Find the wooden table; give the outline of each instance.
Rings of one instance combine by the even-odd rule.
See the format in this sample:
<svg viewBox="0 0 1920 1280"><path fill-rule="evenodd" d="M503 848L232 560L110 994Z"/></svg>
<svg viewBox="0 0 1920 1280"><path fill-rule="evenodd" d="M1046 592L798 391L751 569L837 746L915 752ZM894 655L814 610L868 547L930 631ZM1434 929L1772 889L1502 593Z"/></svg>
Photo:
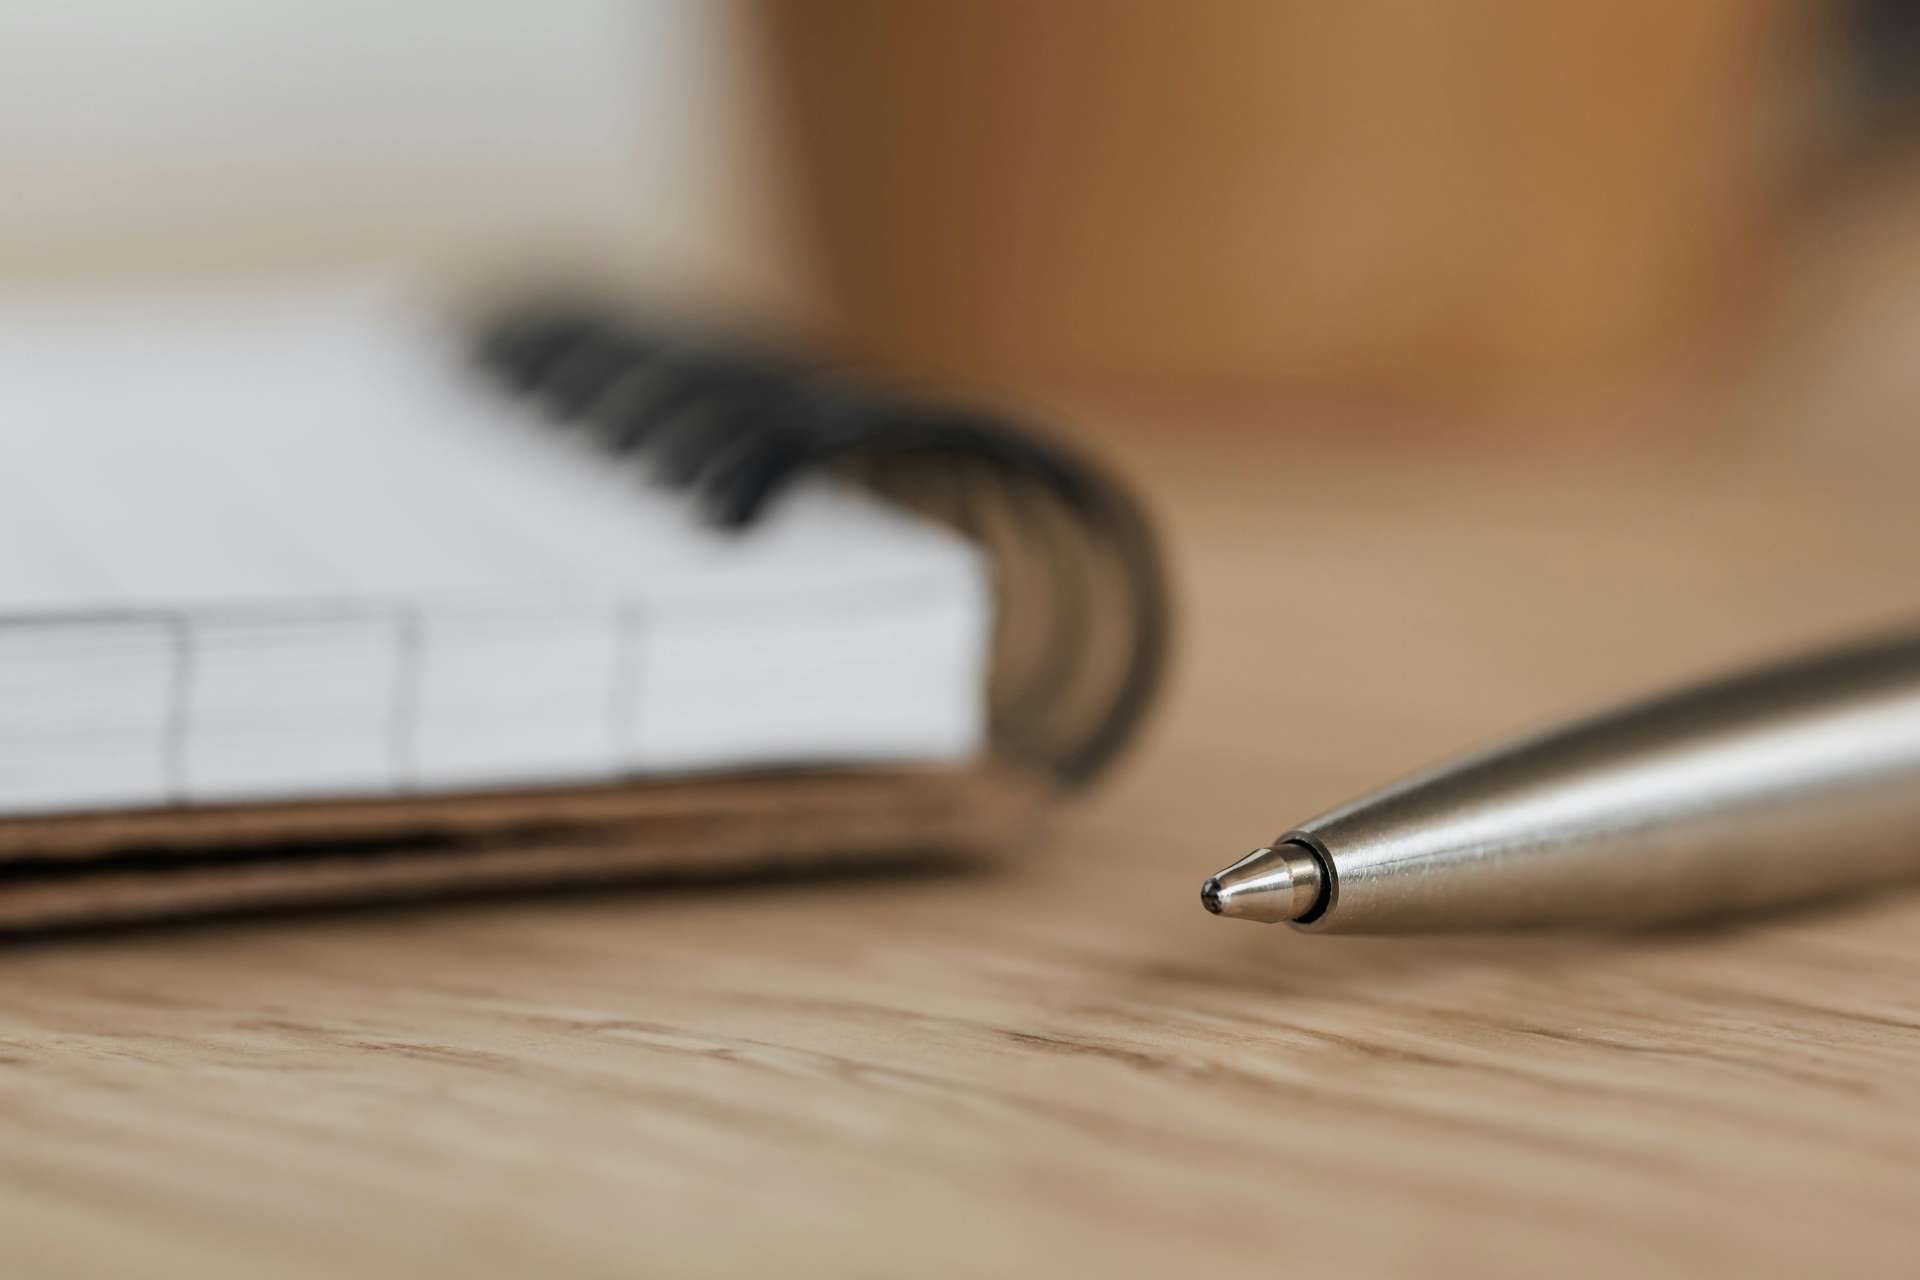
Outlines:
<svg viewBox="0 0 1920 1280"><path fill-rule="evenodd" d="M639 893L221 925L36 942L0 948L0 1271L7 1275L1092 1275L1812 1273L1911 1269L1920 1232L1920 895L1898 895L1701 931L1624 938L1325 939L1208 918L1195 901L1201 876L1286 823L1433 757L1602 698L1917 611L1915 451L1892 436L1839 439L1747 428L1668 438L1653 422L1569 448L1435 447L1427 436L1125 433L1120 450L1168 514L1186 598L1179 678L1147 747L1028 860L999 871L700 893Z"/></svg>

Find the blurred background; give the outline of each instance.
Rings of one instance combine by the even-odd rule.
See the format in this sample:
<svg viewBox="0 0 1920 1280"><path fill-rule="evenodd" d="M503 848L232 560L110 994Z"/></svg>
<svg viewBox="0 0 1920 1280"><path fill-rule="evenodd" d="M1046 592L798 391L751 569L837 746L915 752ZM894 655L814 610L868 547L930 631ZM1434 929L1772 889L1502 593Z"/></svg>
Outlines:
<svg viewBox="0 0 1920 1280"><path fill-rule="evenodd" d="M1903 376L1920 207L1909 165L1919 21L1889 0L1742 0L1336 5L1241 2L888 3L884 0L562 0L538 6L248 3L22 2L0 8L0 161L13 178L0 217L0 271L19 282L394 266L467 284L568 271L795 332L866 360L1019 392L1090 381L1309 400L1305 426L1410 405L1472 412L1736 370L1763 349L1846 363L1839 381Z"/></svg>

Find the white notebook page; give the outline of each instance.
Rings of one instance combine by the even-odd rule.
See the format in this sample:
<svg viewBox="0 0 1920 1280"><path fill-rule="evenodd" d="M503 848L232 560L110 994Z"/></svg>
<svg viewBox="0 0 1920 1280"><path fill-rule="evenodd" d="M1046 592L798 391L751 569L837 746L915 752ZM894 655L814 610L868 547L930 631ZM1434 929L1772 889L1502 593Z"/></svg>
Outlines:
<svg viewBox="0 0 1920 1280"><path fill-rule="evenodd" d="M0 811L456 788L780 764L960 758L978 749L988 616L982 558L959 537L848 490L812 483L742 536L704 528L684 502L508 401L464 368L455 340L424 314L372 289L10 307L0 318L0 640L0 720Z"/></svg>

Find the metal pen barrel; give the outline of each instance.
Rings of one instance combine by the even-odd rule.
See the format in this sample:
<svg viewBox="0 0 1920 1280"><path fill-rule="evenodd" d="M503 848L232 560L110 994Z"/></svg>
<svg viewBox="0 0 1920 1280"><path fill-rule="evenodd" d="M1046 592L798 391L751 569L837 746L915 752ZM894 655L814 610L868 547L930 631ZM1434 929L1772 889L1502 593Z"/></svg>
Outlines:
<svg viewBox="0 0 1920 1280"><path fill-rule="evenodd" d="M1272 843L1210 879L1202 896L1217 914L1279 921L1323 932L1408 932L1556 925L1625 925L1733 913L1836 894L1920 873L1920 635L1904 635L1800 658L1641 702L1418 774L1290 829Z"/></svg>

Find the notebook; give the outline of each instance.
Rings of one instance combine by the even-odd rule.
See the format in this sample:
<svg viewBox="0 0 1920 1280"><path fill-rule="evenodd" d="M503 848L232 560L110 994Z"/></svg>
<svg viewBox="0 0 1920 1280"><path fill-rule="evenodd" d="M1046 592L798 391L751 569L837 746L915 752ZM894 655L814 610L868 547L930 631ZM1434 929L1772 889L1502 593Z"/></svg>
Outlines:
<svg viewBox="0 0 1920 1280"><path fill-rule="evenodd" d="M484 335L485 375L462 333L397 289L356 287L13 305L0 314L0 924L597 876L639 865L689 867L802 853L1004 842L1036 809L1032 797L1090 777L1133 731L1160 664L1164 609L1144 521L1095 468L1019 430L862 392L776 362L659 338L589 310L516 312ZM1118 558L1127 612L1101 607L1102 556Z"/></svg>

